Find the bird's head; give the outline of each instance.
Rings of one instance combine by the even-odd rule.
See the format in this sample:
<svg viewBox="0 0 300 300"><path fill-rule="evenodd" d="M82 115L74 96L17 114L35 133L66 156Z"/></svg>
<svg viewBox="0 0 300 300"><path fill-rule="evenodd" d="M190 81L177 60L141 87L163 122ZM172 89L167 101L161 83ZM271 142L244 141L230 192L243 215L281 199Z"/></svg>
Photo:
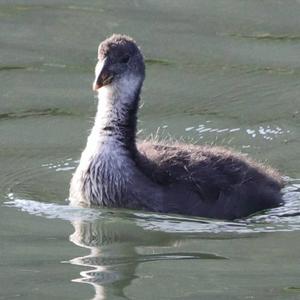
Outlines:
<svg viewBox="0 0 300 300"><path fill-rule="evenodd" d="M143 57L137 45L133 39L125 35L117 35L115 34L100 43L98 50L98 62L95 68L95 79L93 85L93 90L98 91L105 86L110 86L118 90L130 89L135 89L141 85L145 76L145 66Z"/></svg>

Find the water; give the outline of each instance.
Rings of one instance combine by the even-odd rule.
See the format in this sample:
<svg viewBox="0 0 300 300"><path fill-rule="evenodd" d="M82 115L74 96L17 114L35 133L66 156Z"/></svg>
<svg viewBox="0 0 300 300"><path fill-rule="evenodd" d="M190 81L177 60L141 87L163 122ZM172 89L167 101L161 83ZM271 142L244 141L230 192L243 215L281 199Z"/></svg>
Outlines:
<svg viewBox="0 0 300 300"><path fill-rule="evenodd" d="M300 68L300 2L296 0L280 1L176 1L88 1L27 1L1 0L0 5L0 87L0 167L0 204L0 299L291 299L300 299L299 243L300 215L300 132L299 128L300 94L299 90ZM69 180L85 144L88 131L92 124L96 103L91 86L98 42L113 32L123 32L135 37L145 53L147 65L147 77L143 93L143 107L140 112L139 134L142 139L152 133L162 138L175 137L198 143L216 144L237 149L279 169L288 183L283 193L287 205L237 222L227 222L121 210L77 209L67 206Z"/></svg>

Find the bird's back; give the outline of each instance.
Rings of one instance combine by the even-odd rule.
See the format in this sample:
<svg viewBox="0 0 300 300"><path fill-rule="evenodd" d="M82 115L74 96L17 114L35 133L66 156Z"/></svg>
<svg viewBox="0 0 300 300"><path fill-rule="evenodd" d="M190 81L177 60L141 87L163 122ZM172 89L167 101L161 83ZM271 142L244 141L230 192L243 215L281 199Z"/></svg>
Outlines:
<svg viewBox="0 0 300 300"><path fill-rule="evenodd" d="M143 142L138 144L139 156L137 164L144 173L154 181L165 186L169 192L169 196L165 204L165 212L177 212L195 215L228 219L240 218L264 209L278 206L282 202L280 192L282 181L278 173L269 167L263 166L247 158L243 155L220 147L211 147L177 143L170 145Z"/></svg>

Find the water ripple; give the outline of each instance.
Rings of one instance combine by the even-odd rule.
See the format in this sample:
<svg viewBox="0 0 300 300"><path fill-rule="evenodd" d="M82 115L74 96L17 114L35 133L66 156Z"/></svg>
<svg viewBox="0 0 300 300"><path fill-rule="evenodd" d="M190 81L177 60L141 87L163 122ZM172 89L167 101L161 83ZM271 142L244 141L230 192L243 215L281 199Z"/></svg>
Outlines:
<svg viewBox="0 0 300 300"><path fill-rule="evenodd" d="M68 205L63 205L52 203L46 203L18 197L11 193L7 195L7 201L3 203L5 206L15 208L33 215L36 215L51 219L59 219L71 221L90 221L101 219L110 220L116 218L129 221L146 230L159 231L170 233L240 233L238 234L265 232L279 232L300 230L300 185L298 179L294 179L284 190L284 195L285 205L280 207L265 211L245 219L232 222L194 217L189 217L138 211L132 211L120 209L75 208Z"/></svg>
<svg viewBox="0 0 300 300"><path fill-rule="evenodd" d="M14 112L0 113L0 122L1 120L14 119L18 119L31 117L48 116L67 116L74 115L73 113L68 111L57 108L48 108L44 109L35 109L17 112Z"/></svg>
<svg viewBox="0 0 300 300"><path fill-rule="evenodd" d="M79 162L78 160L75 161L71 158L67 158L66 160L58 162L52 163L46 163L41 166L46 168L54 170L57 172L66 171L75 170Z"/></svg>
<svg viewBox="0 0 300 300"><path fill-rule="evenodd" d="M186 127L185 130L187 132L192 131L196 131L200 139L203 139L206 135L211 136L211 134L220 135L231 133L230 134L237 132L244 134L252 138L258 138L260 137L266 140L272 140L282 136L285 136L291 134L291 132L289 129L285 129L277 125L262 125L253 127L245 128L235 127L237 128L219 128L214 126L210 124L199 124L198 126L194 126ZM210 120L205 122L210 123Z"/></svg>

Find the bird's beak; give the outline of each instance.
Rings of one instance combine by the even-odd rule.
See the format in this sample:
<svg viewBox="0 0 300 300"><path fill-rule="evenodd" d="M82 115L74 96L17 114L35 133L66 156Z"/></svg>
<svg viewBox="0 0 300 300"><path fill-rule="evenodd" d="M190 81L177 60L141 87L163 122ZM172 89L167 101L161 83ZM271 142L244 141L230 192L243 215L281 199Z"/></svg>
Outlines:
<svg viewBox="0 0 300 300"><path fill-rule="evenodd" d="M93 85L93 90L96 91L100 89L102 87L111 83L113 79L114 75L109 69L109 62L108 58L104 58L101 62L100 60L96 66L95 77L95 79Z"/></svg>

